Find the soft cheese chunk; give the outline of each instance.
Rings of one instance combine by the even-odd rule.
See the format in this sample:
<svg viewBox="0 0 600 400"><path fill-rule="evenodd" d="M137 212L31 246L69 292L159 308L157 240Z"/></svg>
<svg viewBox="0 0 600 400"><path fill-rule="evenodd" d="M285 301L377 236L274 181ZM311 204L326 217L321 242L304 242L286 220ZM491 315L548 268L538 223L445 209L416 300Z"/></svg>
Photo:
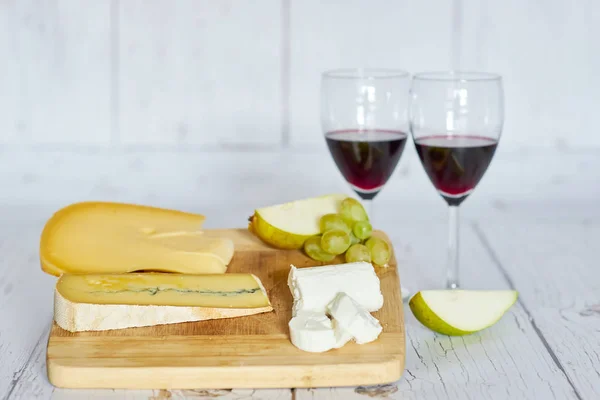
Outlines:
<svg viewBox="0 0 600 400"><path fill-rule="evenodd" d="M346 293L368 311L377 311L383 306L383 298L380 288L380 282L371 264L366 262L357 262L328 266L322 266L307 268L296 268L292 264L288 278L288 284L294 298L293 314L295 315L301 311L325 312L328 305L340 291Z"/></svg>
<svg viewBox="0 0 600 400"><path fill-rule="evenodd" d="M328 312L338 326L340 331L347 335L352 336L358 344L368 343L377 339L382 330L382 328L378 320L372 316L369 312L345 293L338 293L335 298L328 306Z"/></svg>
<svg viewBox="0 0 600 400"><path fill-rule="evenodd" d="M45 272L58 276L64 273L118 273L147 270L195 274L204 273L224 273L234 253L234 246L232 240L226 238L210 237L200 230L205 217L201 215L151 207L128 204L103 202L85 202L74 204L64 208L53 215L46 224L41 237L40 254L42 268Z"/></svg>
<svg viewBox="0 0 600 400"><path fill-rule="evenodd" d="M306 311L308 312L301 312L290 320L289 325L291 341L296 347L304 351L311 352L322 352L330 350L335 347L340 347L345 343L339 344L336 338L332 322L324 313Z"/></svg>
<svg viewBox="0 0 600 400"><path fill-rule="evenodd" d="M337 320L332 320L332 324L334 331L336 341L335 348L340 348L342 347L348 342L354 338L351 334L344 330Z"/></svg>
<svg viewBox="0 0 600 400"><path fill-rule="evenodd" d="M192 275L149 273L137 274L88 274L62 275L57 282L55 292L54 318L58 325L70 331L107 330L134 327L243 316L272 311L267 294L259 279L251 274L222 274Z"/></svg>

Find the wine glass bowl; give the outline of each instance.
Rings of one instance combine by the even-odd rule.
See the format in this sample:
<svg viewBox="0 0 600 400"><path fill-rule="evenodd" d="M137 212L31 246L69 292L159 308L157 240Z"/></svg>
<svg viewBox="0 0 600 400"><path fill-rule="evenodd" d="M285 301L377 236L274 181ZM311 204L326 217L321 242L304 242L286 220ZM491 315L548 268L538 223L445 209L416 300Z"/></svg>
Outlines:
<svg viewBox="0 0 600 400"><path fill-rule="evenodd" d="M371 201L382 189L392 174L400 159L407 141L409 125L408 114L408 91L410 84L410 76L406 71L395 69L365 68L328 70L322 73L321 84L321 124L328 148L340 172L353 189L370 208Z"/></svg>
<svg viewBox="0 0 600 400"><path fill-rule="evenodd" d="M458 207L473 191L487 170L492 160L502 133L504 117L504 99L502 79L500 75L483 72L427 72L414 75L410 90L410 129L419 158L427 175L435 188L448 205L450 213L447 288L459 288L458 273Z"/></svg>

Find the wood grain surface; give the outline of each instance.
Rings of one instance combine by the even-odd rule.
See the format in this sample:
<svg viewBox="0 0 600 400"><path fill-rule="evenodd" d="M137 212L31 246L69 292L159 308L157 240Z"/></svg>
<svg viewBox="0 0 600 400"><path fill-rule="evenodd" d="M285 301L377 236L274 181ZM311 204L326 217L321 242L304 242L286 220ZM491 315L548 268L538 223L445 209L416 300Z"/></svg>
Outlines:
<svg viewBox="0 0 600 400"><path fill-rule="evenodd" d="M559 399L590 400L599 398L600 376L599 331L600 277L595 242L600 234L600 209L598 205L600 157L596 151L572 152L559 148L515 153L500 151L477 189L461 209L461 279L465 288L518 289L521 300L496 325L482 332L463 338L444 337L421 326L405 303L404 318L406 333L406 366L402 379L385 385L303 389L124 389L66 389L53 387L47 380L46 352L52 313L52 294L56 278L40 272L39 257L39 235L46 221L57 208L78 200L108 200L144 203L207 214L206 228L243 227L248 216L257 207L330 192L351 192L324 148L308 151L173 152L169 151L112 152L40 150L34 152L3 150L0 174L3 190L0 194L0 366L0 400L137 400L160 399L281 400L456 399ZM424 174L416 153L407 148L398 169L375 201L374 227L385 231L393 243L402 284L412 291L444 287L448 211Z"/></svg>
<svg viewBox="0 0 600 400"><path fill-rule="evenodd" d="M201 389L206 388L266 388L340 386L389 383L400 379L404 368L405 338L400 290L395 257L388 268L376 268L384 298L384 307L374 314L383 325L383 332L375 342L363 345L350 343L342 348L316 354L301 351L290 343L288 326L293 300L286 282L290 264L302 267L319 265L298 251L280 250L268 247L244 229L209 231L211 235L227 236L233 239L237 250L227 272L247 272L256 274L266 287L274 312L245 317L98 332L69 333L54 324L51 330L47 350L47 371L50 382L55 386L73 388ZM377 235L385 237L384 233L376 231ZM339 256L334 263L343 262Z"/></svg>

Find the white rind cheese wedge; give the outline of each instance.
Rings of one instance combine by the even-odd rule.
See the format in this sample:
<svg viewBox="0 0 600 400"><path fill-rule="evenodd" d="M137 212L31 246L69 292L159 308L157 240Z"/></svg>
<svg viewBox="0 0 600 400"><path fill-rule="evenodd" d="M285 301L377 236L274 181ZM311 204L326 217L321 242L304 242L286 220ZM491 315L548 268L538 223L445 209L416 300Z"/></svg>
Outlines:
<svg viewBox="0 0 600 400"><path fill-rule="evenodd" d="M377 339L382 330L382 328L378 320L371 315L371 314L345 293L338 293L335 298L328 306L328 313L339 326L339 329L346 334L354 338L357 344L363 344L371 342Z"/></svg>
<svg viewBox="0 0 600 400"><path fill-rule="evenodd" d="M194 275L145 273L143 274L100 274L62 275L57 282L55 292L54 319L60 327L71 332L86 331L98 331L225 318L239 317L273 311L266 292L259 279L252 274L226 274Z"/></svg>
<svg viewBox="0 0 600 400"><path fill-rule="evenodd" d="M363 262L358 262L327 266L322 266L306 268L297 268L292 265L288 276L288 285L294 298L293 315L297 315L300 311L311 311L325 313L327 306L339 292L343 292L350 296L365 309L371 312L379 310L383 305L383 298L380 288L380 282L371 263Z"/></svg>

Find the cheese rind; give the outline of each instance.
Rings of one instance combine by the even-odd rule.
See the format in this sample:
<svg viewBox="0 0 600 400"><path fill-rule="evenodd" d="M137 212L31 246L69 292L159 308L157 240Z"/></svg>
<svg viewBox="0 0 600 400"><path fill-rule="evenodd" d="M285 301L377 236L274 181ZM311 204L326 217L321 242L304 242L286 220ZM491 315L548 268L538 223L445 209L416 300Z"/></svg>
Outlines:
<svg viewBox="0 0 600 400"><path fill-rule="evenodd" d="M40 257L42 269L49 274L59 276L63 273L120 273L138 271L159 271L194 274L203 273L224 273L234 254L234 246L231 239L207 236L200 230L205 217L201 215L159 208L120 203L100 202L83 202L70 205L58 211L48 220L41 235L40 248Z"/></svg>
<svg viewBox="0 0 600 400"><path fill-rule="evenodd" d="M58 280L55 291L54 318L60 327L71 332L107 330L224 318L231 318L273 311L264 287L256 276L248 274L189 275L148 273L142 274L87 275L62 275Z"/></svg>
<svg viewBox="0 0 600 400"><path fill-rule="evenodd" d="M357 344L361 344L368 343L375 340L383 330L378 320L371 315L371 314L345 293L338 293L335 298L328 306L328 313L334 320L338 326L338 330L343 333L354 338Z"/></svg>
<svg viewBox="0 0 600 400"><path fill-rule="evenodd" d="M370 312L379 310L383 305L383 296L380 289L380 282L371 263L364 262L358 262L327 266L322 266L306 268L297 268L292 265L288 277L288 284L294 299L293 314L295 315L302 311L312 311L325 313L327 306L339 292L345 292L354 299L363 307Z"/></svg>

